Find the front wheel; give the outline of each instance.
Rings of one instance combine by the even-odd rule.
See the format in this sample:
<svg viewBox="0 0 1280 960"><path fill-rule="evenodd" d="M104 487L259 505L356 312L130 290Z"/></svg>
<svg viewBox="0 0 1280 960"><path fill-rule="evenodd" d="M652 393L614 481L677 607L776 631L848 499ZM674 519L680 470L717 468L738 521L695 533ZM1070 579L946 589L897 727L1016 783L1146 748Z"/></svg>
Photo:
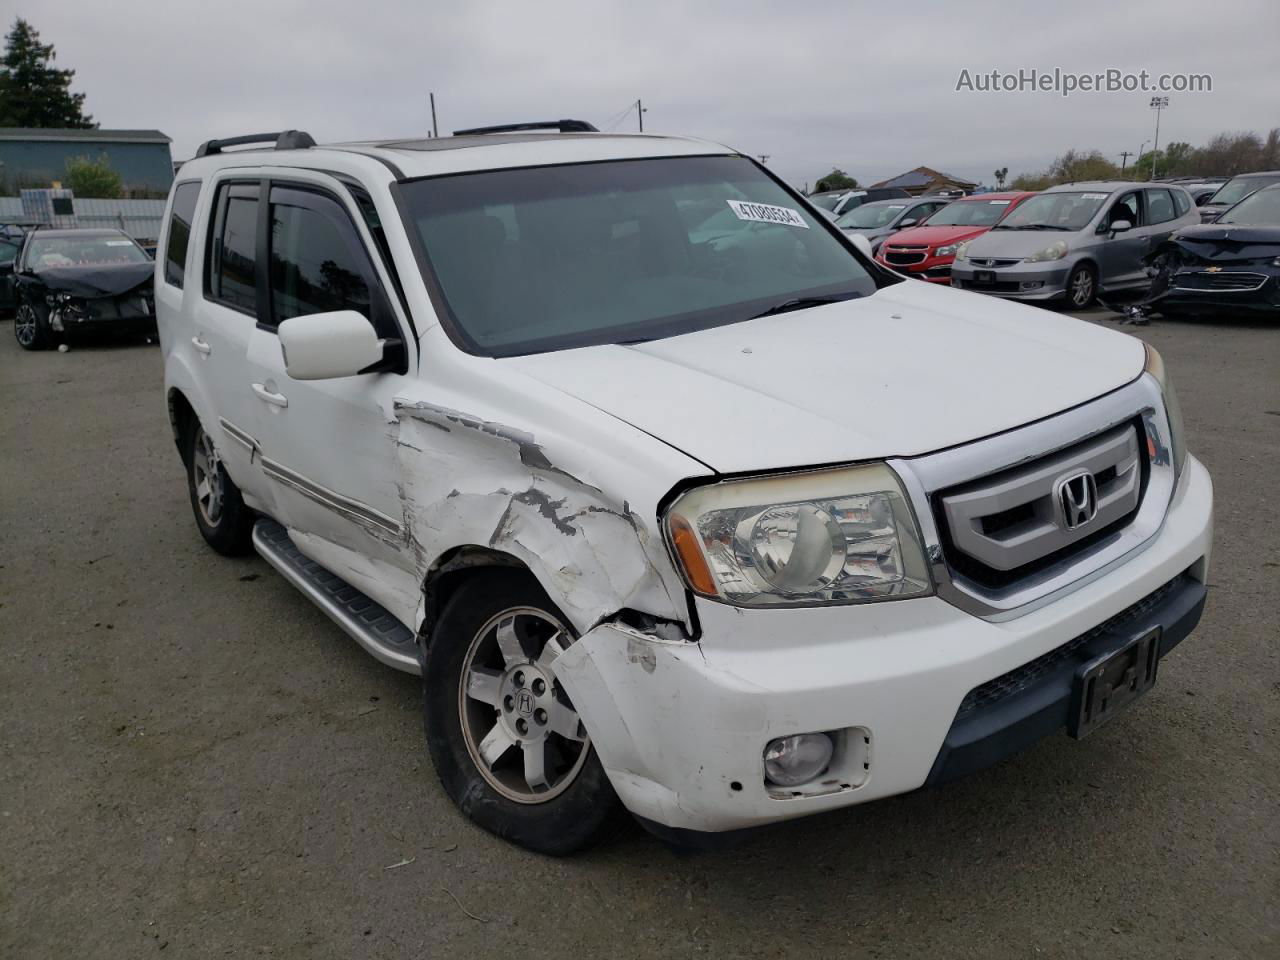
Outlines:
<svg viewBox="0 0 1280 960"><path fill-rule="evenodd" d="M1066 286L1066 303L1073 310L1083 310L1092 305L1096 297L1097 285L1096 271L1088 264L1078 264L1069 274Z"/></svg>
<svg viewBox="0 0 1280 960"><path fill-rule="evenodd" d="M28 302L20 302L15 315L14 328L15 338L20 346L26 350L35 351L48 349L54 345L54 338L47 319L47 311L43 308Z"/></svg>
<svg viewBox="0 0 1280 960"><path fill-rule="evenodd" d="M627 818L573 705L557 677L556 660L575 639L560 614L531 575L513 569L475 573L452 594L435 627L424 655L424 717L429 751L445 791L465 815L492 833L543 854L565 855L594 844L617 831Z"/></svg>

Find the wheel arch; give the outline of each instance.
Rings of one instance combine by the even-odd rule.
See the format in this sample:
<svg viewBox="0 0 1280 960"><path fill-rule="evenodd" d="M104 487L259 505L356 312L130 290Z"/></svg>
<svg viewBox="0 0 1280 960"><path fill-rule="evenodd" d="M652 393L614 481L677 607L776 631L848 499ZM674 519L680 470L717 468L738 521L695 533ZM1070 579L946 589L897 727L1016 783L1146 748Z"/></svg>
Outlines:
<svg viewBox="0 0 1280 960"><path fill-rule="evenodd" d="M462 544L444 551L429 568L422 584L418 630L419 642L427 645L441 613L453 595L464 582L477 575L498 569L515 569L525 573L537 581L535 573L519 558L507 552L476 544Z"/></svg>

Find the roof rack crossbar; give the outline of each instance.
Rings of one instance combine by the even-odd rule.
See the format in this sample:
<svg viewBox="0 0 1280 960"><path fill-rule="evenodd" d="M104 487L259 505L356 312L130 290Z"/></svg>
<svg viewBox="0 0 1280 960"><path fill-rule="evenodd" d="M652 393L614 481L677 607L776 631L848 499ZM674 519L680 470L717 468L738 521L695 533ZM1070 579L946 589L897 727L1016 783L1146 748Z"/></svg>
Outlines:
<svg viewBox="0 0 1280 960"><path fill-rule="evenodd" d="M197 149L195 156L200 157L221 153L224 148L262 143L274 143L275 150L305 149L316 145L315 140L306 131L292 130L253 134L221 139L215 139L204 142Z"/></svg>
<svg viewBox="0 0 1280 960"><path fill-rule="evenodd" d="M583 132L600 132L594 125L586 121L571 119L562 119L555 121L516 123L455 130L452 135L457 136L479 135L544 130L557 130L562 133Z"/></svg>

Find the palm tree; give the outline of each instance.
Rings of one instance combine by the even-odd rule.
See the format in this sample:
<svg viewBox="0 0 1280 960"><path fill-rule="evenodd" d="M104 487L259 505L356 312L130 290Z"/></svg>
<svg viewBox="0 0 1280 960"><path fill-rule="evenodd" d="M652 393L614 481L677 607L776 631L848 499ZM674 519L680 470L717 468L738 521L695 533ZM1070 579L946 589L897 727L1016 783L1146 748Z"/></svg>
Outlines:
<svg viewBox="0 0 1280 960"><path fill-rule="evenodd" d="M994 171L993 175L997 182L998 188L1003 189L1004 183L1008 173L1008 167L1003 167Z"/></svg>

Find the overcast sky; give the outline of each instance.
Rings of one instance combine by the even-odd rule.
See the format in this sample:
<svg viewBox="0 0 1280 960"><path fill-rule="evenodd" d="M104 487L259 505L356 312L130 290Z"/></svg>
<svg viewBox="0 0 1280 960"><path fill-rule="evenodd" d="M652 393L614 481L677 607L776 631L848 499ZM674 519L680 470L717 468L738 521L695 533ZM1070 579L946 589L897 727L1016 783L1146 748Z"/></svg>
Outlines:
<svg viewBox="0 0 1280 960"><path fill-rule="evenodd" d="M838 166L867 184L922 164L973 180L992 182L991 170L1008 165L1012 174L1041 168L1067 147L1098 148L1114 158L1152 136L1151 93L956 93L960 71L1138 71L1211 74L1213 92L1174 94L1161 122L1161 138L1201 142L1218 131L1280 127L1280 1L1218 2L1172 0L1061 4L1054 10L1009 2L898 3L615 0L433 3L425 0L0 0L7 30L15 15L26 17L57 51L59 65L77 70L74 89L87 94L86 109L105 128L158 128L173 138L174 159L187 158L201 139L291 127L309 130L319 141L406 136L429 130L428 91L435 91L440 129L533 119L582 118L604 127L637 98L644 98L646 130L704 136L771 159L770 166L799 186ZM617 127L635 130L634 110Z"/></svg>

